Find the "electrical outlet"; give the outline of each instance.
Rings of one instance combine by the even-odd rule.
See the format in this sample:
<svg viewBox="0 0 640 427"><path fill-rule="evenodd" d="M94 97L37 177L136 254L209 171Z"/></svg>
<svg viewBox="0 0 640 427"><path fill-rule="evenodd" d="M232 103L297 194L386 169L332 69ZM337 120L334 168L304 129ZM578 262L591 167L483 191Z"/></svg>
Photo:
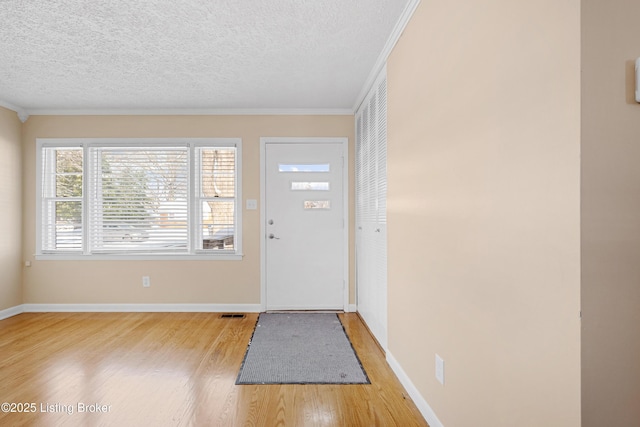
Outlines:
<svg viewBox="0 0 640 427"><path fill-rule="evenodd" d="M145 287L150 287L150 277L148 276L143 276L142 279L142 286Z"/></svg>
<svg viewBox="0 0 640 427"><path fill-rule="evenodd" d="M443 386L444 384L444 361L437 353L435 356L435 376L439 383L440 382Z"/></svg>

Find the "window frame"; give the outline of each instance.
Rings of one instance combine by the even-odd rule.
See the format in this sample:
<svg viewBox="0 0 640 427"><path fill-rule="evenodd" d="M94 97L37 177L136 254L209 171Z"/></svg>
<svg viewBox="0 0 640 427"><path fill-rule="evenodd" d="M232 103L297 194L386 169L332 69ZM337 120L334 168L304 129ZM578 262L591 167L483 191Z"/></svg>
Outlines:
<svg viewBox="0 0 640 427"><path fill-rule="evenodd" d="M37 260L166 260L170 259L181 260L239 260L243 259L242 240L242 138L36 138L36 252L35 256ZM189 174L188 183L188 245L187 252L179 253L174 252L170 253L154 252L91 253L88 244L89 223L87 201L89 196L88 185L90 172L89 148L98 146L161 147L188 146L188 156L187 165ZM78 251L52 250L43 250L43 205L44 201L43 188L43 147L64 148L83 148L82 226L82 250ZM235 155L234 250L213 250L199 249L198 236L200 219L198 218L202 197L196 193L200 187L200 171L196 170L196 156L199 148L235 148Z"/></svg>

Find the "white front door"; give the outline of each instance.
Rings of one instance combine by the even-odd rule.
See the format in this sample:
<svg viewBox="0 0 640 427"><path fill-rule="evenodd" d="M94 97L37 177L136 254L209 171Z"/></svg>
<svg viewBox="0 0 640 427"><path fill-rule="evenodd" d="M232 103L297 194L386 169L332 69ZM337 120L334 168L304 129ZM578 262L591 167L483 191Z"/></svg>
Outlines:
<svg viewBox="0 0 640 427"><path fill-rule="evenodd" d="M263 229L265 233L265 294L267 310L345 309L345 232L343 177L343 143L266 143L264 163L265 195L265 209Z"/></svg>

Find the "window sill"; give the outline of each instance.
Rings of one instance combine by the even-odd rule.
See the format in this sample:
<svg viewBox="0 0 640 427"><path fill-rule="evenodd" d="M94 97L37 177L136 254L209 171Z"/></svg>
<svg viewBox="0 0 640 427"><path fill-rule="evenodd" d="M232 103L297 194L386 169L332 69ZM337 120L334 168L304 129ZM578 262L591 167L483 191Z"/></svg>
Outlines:
<svg viewBox="0 0 640 427"><path fill-rule="evenodd" d="M109 261L126 260L130 261L145 260L180 261L239 261L243 259L244 254L232 254L228 253L224 254L103 254L85 255L79 254L66 253L62 254L39 254L35 255L35 260L52 261L76 261L80 260L89 261Z"/></svg>

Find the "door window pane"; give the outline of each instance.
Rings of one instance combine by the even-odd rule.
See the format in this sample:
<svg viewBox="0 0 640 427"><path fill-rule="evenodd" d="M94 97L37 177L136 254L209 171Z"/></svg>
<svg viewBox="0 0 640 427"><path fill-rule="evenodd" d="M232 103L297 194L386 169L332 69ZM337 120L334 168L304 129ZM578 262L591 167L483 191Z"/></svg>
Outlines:
<svg viewBox="0 0 640 427"><path fill-rule="evenodd" d="M313 201L307 200L308 201L304 201L304 208L305 210L312 209L330 209L330 201L328 200L317 200Z"/></svg>
<svg viewBox="0 0 640 427"><path fill-rule="evenodd" d="M279 172L330 172L330 166L329 162L324 164L278 164Z"/></svg>
<svg viewBox="0 0 640 427"><path fill-rule="evenodd" d="M291 190L298 191L330 191L330 182L301 182L295 181L291 183Z"/></svg>

